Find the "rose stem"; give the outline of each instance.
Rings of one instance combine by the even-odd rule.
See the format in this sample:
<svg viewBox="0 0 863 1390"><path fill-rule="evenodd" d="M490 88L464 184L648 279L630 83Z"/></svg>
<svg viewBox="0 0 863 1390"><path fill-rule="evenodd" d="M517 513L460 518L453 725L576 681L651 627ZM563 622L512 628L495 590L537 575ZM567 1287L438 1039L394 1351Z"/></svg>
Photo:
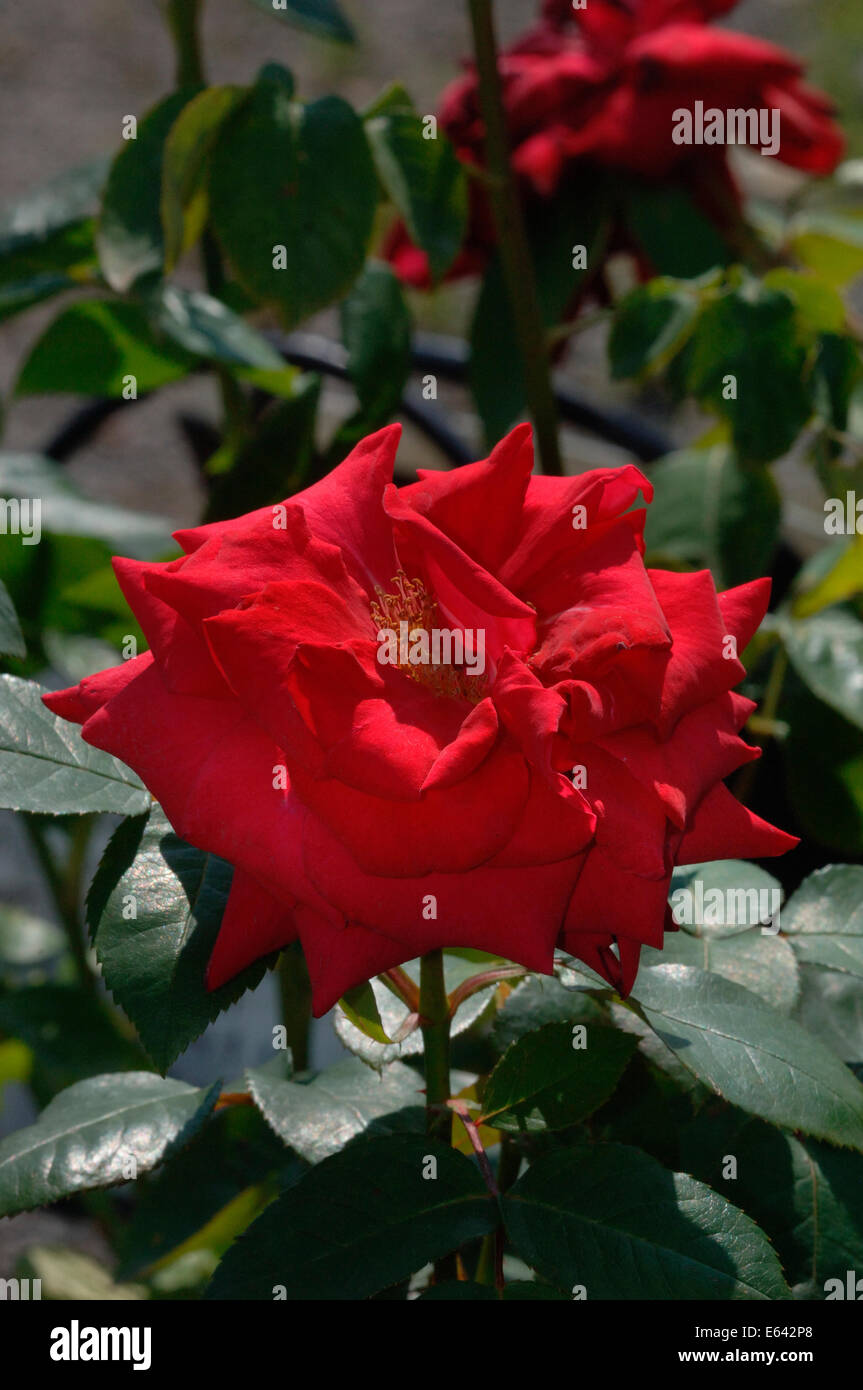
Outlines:
<svg viewBox="0 0 863 1390"><path fill-rule="evenodd" d="M527 401L534 424L541 467L545 473L559 475L563 472L558 435L558 414L552 386L549 346L538 300L535 270L527 237L518 188L511 165L505 113L500 79L492 0L469 0L481 109L485 130L485 150L488 173L487 182L505 279L523 363Z"/></svg>
<svg viewBox="0 0 863 1390"><path fill-rule="evenodd" d="M424 1052L424 1066L426 1086L426 1132L429 1137L450 1146L452 1137L452 1115L447 1105L450 1095L450 1064L449 1060L450 1026L449 1003L445 986L443 950L437 949L423 955L420 964L420 1010ZM435 1262L435 1282L439 1283L456 1278L456 1257L454 1252Z"/></svg>
<svg viewBox="0 0 863 1390"><path fill-rule="evenodd" d="M86 815L78 817L71 833L69 854L64 869L60 870L45 838L41 824L33 816L25 815L22 820L34 851L50 888L81 983L89 993L97 995L96 979L90 968L80 920L80 904L82 880L87 848L94 821L94 816Z"/></svg>
<svg viewBox="0 0 863 1390"><path fill-rule="evenodd" d="M286 1040L291 1052L294 1073L307 1070L309 1065L309 1034L311 1018L311 991L305 959L297 943L283 950L279 959L278 974L282 1013L282 1021L286 1031Z"/></svg>
<svg viewBox="0 0 863 1390"><path fill-rule="evenodd" d="M166 19L174 44L176 59L176 83L179 88L190 88L206 86L199 28L203 0L166 0ZM218 381L224 415L224 431L226 435L236 435L242 431L247 415L245 395L226 367L216 365L215 372ZM202 237L202 251L207 291L217 298L224 286L225 278L220 253L212 233L205 227Z"/></svg>

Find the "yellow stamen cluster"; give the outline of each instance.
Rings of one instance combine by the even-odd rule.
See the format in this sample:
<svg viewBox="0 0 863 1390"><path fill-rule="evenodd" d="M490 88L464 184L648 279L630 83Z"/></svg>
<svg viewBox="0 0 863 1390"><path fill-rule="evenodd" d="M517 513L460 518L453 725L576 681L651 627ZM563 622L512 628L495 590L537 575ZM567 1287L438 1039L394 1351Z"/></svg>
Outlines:
<svg viewBox="0 0 863 1390"><path fill-rule="evenodd" d="M437 625L438 603L430 596L421 579L410 579L400 570L392 579L395 592L387 593L378 585L374 586L378 601L371 603L370 612L377 631L388 629L398 633L401 621L409 624L408 641L412 641L423 631L429 635ZM436 664L432 661L417 664L399 661L396 666L408 677L440 696L463 699L477 705L486 695L485 682L481 677L469 675L463 667L447 663Z"/></svg>

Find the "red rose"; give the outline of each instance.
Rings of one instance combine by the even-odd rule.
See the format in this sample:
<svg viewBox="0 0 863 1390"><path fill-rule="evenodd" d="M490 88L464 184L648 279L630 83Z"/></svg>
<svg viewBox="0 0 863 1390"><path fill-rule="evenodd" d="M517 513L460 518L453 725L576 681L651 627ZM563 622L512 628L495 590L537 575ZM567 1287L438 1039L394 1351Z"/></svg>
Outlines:
<svg viewBox="0 0 863 1390"><path fill-rule="evenodd" d="M165 564L117 560L117 577L150 642L151 651L44 700L51 710L83 725L83 738L132 765L162 805L180 837L235 864L234 886L207 976L211 988L300 934L320 1014L356 983L440 945L476 947L549 972L557 944L594 966L623 993L633 985L641 944L661 945L672 866L725 857L775 855L796 843L736 802L722 780L757 754L736 736L753 705L731 692L744 673L733 646L743 649L765 612L770 581L760 580L717 596L709 573L648 572L643 563L643 510L628 510L650 483L631 465L564 479L533 476L530 428L520 425L482 462L445 473L431 472L399 491L391 482L398 426L369 437L329 477L278 507L177 534L185 556ZM421 660L444 634L464 651ZM392 663L382 660L394 633L413 644Z"/></svg>
<svg viewBox="0 0 863 1390"><path fill-rule="evenodd" d="M737 197L723 146L675 144L673 137L675 111L700 101L719 110L780 110L780 138L776 158L813 174L829 174L842 158L844 143L827 98L802 83L802 65L791 55L768 42L709 26L707 21L733 8L734 0L591 0L583 10L573 10L568 0L547 0L540 23L500 56L500 70L514 165L529 196L551 197L568 174L586 162L662 180L681 178L692 187L704 211L722 226ZM462 159L475 165L484 162L484 132L475 73L471 67L443 95L439 119ZM408 252L405 235L399 228L387 248L397 272L410 284L428 284L427 264L421 253ZM494 239L475 218L468 233L469 259L455 263L452 276L474 270L481 247L486 257Z"/></svg>

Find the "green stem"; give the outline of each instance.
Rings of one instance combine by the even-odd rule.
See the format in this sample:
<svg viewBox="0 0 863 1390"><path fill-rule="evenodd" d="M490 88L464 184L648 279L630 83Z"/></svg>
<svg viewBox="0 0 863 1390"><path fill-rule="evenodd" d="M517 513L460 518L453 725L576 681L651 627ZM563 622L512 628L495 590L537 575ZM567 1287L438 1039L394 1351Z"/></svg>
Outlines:
<svg viewBox="0 0 863 1390"><path fill-rule="evenodd" d="M426 1130L429 1136L450 1144L452 1135L452 1116L446 1104L450 1095L449 1049L450 1035L449 1005L445 985L442 949L437 949L422 957L420 965L420 1009L423 1040L426 1089Z"/></svg>
<svg viewBox="0 0 863 1390"><path fill-rule="evenodd" d="M89 964L85 942L81 928L80 913L81 892L86 853L93 824L93 816L82 816L77 819L71 834L69 853L64 868L60 869L48 845L42 826L33 816L24 815L22 821L51 892L81 984L90 992L96 994L96 981Z"/></svg>
<svg viewBox="0 0 863 1390"><path fill-rule="evenodd" d="M485 129L485 151L489 177L487 183L500 251L502 266L523 362L527 402L535 427L540 462L544 473L559 475L563 472L558 435L558 414L552 386L549 347L538 298L535 269L527 236L519 193L511 163L506 120L498 66L498 54L491 0L469 0L482 116Z"/></svg>
<svg viewBox="0 0 863 1390"><path fill-rule="evenodd" d="M166 0L166 17L174 43L176 58L176 83L179 88L205 86L206 82L199 28L203 0ZM226 436L236 435L242 432L247 420L247 402L242 389L226 367L217 365L214 370L219 385L224 417L224 432ZM210 231L205 228L202 240L205 279L208 292L215 297L219 296L225 284L224 270L217 244Z"/></svg>
<svg viewBox="0 0 863 1390"><path fill-rule="evenodd" d="M426 1087L426 1130L428 1137L449 1145L452 1141L452 1114L447 1105L450 1095L450 1021L449 1004L445 984L443 950L437 949L422 956L420 964L420 1010L424 1052L424 1064ZM435 1283L442 1283L456 1278L456 1256L453 1252L434 1262Z"/></svg>
<svg viewBox="0 0 863 1390"><path fill-rule="evenodd" d="M180 87L204 85L203 65L199 33L199 23L203 0L166 0L166 15L169 28L173 39L176 57L176 84Z"/></svg>
<svg viewBox="0 0 863 1390"><path fill-rule="evenodd" d="M305 957L297 944L285 949L279 958L278 973L283 1022L286 1032L286 1039L291 1052L294 1072L307 1071L309 1064L309 1036L311 1020L311 990Z"/></svg>

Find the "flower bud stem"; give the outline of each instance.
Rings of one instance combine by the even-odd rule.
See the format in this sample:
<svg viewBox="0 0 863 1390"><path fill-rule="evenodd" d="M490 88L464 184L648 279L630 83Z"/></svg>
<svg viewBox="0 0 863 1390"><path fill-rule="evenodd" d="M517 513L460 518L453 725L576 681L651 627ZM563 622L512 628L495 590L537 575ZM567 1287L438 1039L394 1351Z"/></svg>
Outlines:
<svg viewBox="0 0 863 1390"><path fill-rule="evenodd" d="M469 0L482 116L485 129L485 152L488 175L487 186L493 214L505 281L522 360L528 408L533 419L542 471L559 476L563 472L558 435L558 413L552 386L549 346L539 305L535 269L525 227L520 198L511 164L504 104L501 87L492 0Z"/></svg>

